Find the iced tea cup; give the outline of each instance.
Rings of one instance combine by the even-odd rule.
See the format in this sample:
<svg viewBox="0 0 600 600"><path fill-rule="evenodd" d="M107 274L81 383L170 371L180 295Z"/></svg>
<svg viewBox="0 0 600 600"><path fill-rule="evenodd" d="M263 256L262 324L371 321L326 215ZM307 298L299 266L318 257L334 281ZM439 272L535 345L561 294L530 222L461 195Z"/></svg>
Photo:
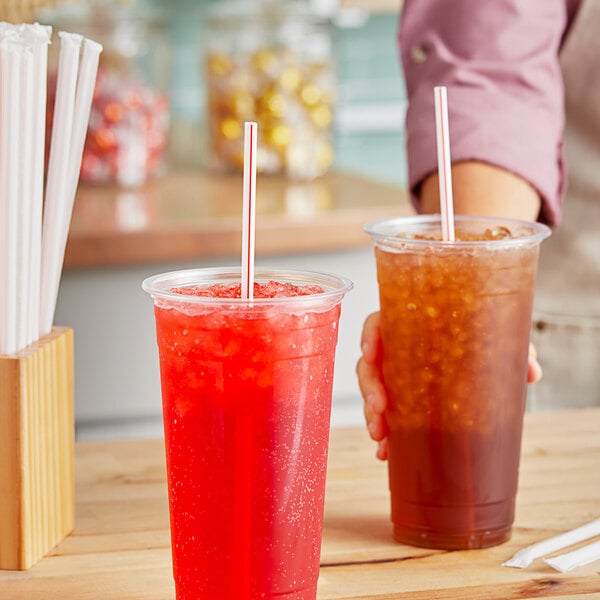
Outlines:
<svg viewBox="0 0 600 600"><path fill-rule="evenodd" d="M154 276L143 282L143 288L153 296L160 364L169 498L173 567L177 600L248 600L253 599L314 600L317 593L334 361L342 297L353 287L349 280L329 274L291 270L256 268L253 300L240 298L240 268L192 269Z"/></svg>
<svg viewBox="0 0 600 600"><path fill-rule="evenodd" d="M383 379L388 396L387 410L389 479L394 536L397 541L419 546L450 549L484 548L509 540L514 513L527 382L527 370L532 308L540 243L551 231L544 225L522 221L456 216L456 241L442 241L440 217L430 215L392 219L368 224L365 229L374 241L380 299Z"/></svg>

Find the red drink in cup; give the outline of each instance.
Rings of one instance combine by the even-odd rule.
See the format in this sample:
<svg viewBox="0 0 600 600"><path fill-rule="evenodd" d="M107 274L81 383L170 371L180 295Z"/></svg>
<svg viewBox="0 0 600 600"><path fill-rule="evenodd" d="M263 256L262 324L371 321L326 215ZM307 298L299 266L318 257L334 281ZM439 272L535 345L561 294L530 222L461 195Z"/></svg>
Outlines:
<svg viewBox="0 0 600 600"><path fill-rule="evenodd" d="M199 269L154 276L143 283L154 299L160 362L167 461L173 561L177 600L247 600L256 598L294 600L314 600L318 578L334 358L341 299L351 287L349 280L329 275L296 271L257 269L253 301L240 299L239 269Z"/></svg>
<svg viewBox="0 0 600 600"><path fill-rule="evenodd" d="M517 484L523 414L525 407L528 349L539 246L550 230L541 224L508 220L456 217L456 242L441 241L440 217L425 216L389 220L368 225L366 231L374 238L380 296L384 383L389 397L387 409L389 474L394 535L396 540L420 546L454 549L487 547L510 538Z"/></svg>

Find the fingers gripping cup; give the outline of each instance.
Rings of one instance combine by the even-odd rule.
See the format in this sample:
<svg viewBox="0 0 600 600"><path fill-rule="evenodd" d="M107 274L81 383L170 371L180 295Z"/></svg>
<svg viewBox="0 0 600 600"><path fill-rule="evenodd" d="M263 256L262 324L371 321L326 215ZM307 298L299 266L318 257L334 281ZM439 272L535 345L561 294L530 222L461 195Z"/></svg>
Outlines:
<svg viewBox="0 0 600 600"><path fill-rule="evenodd" d="M315 600L318 579L334 359L341 300L353 285L342 277L302 271L256 269L253 300L240 298L240 269L193 269L148 278L142 285L154 298L161 376L169 494L173 563L177 600L248 600L256 598L291 600Z"/></svg>
<svg viewBox="0 0 600 600"><path fill-rule="evenodd" d="M542 224L486 218L456 217L456 241L442 241L440 216L418 216L370 223L365 229L374 241L381 309L382 369L388 400L387 410L389 475L394 536L398 541L425 547L456 549L492 546L509 539L513 521L523 417L526 395L528 350L539 245L551 232Z"/></svg>

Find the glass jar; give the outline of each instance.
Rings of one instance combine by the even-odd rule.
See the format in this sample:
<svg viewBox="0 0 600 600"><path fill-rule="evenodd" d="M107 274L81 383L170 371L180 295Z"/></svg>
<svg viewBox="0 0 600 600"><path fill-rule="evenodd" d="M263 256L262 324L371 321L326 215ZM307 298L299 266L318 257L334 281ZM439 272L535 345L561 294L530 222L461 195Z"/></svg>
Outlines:
<svg viewBox="0 0 600 600"><path fill-rule="evenodd" d="M142 9L110 2L97 1L90 4L81 3L38 15L40 22L53 26L54 36L49 60L57 59L59 44L57 37L58 30L78 33L103 45L83 156L80 177L81 182L95 184L112 183L127 187L135 187L164 172L170 122L170 112L168 95L170 64L170 50L161 13L146 8ZM55 76L50 65L48 105L48 145L50 136L55 88Z"/></svg>
<svg viewBox="0 0 600 600"><path fill-rule="evenodd" d="M207 93L208 165L219 170L241 170L243 165L243 125L245 121L256 121L258 126L257 172L272 174L283 174L295 179L311 179L325 173L333 163L334 153L331 138L336 90L332 53L332 37L328 24L295 3L272 2L220 3L208 14L205 38L204 69Z"/></svg>

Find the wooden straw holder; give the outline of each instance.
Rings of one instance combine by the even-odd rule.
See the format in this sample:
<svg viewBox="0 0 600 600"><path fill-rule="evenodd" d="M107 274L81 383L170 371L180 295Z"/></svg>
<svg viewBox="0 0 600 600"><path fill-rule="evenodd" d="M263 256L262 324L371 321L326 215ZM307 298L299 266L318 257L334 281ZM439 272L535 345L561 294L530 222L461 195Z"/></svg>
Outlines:
<svg viewBox="0 0 600 600"><path fill-rule="evenodd" d="M28 569L45 555L74 528L74 414L73 331L66 328L54 328L50 334L13 356L0 356L0 569Z"/></svg>

